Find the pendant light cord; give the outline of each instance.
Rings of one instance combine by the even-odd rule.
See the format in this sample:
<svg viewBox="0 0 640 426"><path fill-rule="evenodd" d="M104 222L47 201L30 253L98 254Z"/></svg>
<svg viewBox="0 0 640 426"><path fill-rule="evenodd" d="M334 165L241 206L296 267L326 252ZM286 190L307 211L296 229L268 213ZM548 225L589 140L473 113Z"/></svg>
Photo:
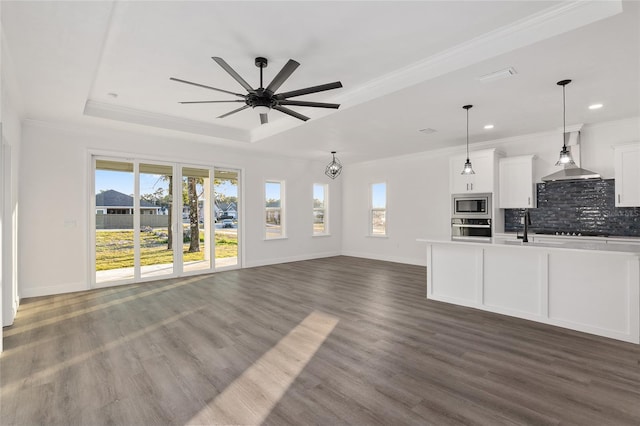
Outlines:
<svg viewBox="0 0 640 426"><path fill-rule="evenodd" d="M467 115L466 120L467 121L466 126L466 135L467 155L467 163L469 160L469 108L467 108L466 111Z"/></svg>
<svg viewBox="0 0 640 426"><path fill-rule="evenodd" d="M566 149L566 107L565 103L566 101L565 88L566 84L562 86L563 90L563 149L567 150Z"/></svg>

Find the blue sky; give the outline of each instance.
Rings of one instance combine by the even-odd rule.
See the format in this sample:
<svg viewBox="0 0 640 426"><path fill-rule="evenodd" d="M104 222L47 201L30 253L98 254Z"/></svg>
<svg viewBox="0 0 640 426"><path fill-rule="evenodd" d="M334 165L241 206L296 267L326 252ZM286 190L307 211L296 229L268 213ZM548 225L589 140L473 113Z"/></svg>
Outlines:
<svg viewBox="0 0 640 426"><path fill-rule="evenodd" d="M325 186L323 185L314 185L313 188L313 196L314 200L318 200L322 202L324 202L324 190Z"/></svg>
<svg viewBox="0 0 640 426"><path fill-rule="evenodd" d="M281 185L280 183L272 182L266 182L265 187L265 198L268 199L279 200L281 197Z"/></svg>
<svg viewBox="0 0 640 426"><path fill-rule="evenodd" d="M96 194L103 190L114 190L129 195L134 194L134 177L132 172L124 172L101 170L95 170L95 188ZM142 195L153 193L159 188L163 188L167 194L167 182L162 180L160 175L140 173L140 192ZM216 185L215 191L230 196L237 196L237 185L233 185L228 181L223 181L222 185Z"/></svg>
<svg viewBox="0 0 640 426"><path fill-rule="evenodd" d="M386 208L386 183L378 183L376 184L372 184L371 194L372 200L372 208Z"/></svg>

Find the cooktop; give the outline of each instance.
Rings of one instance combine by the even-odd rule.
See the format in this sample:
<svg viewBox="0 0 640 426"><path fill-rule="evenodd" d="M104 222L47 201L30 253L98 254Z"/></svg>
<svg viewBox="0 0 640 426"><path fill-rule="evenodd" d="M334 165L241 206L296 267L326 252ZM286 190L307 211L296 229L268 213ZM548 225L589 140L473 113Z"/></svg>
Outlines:
<svg viewBox="0 0 640 426"><path fill-rule="evenodd" d="M603 237L609 237L609 234L604 233L600 232L588 231L573 231L551 230L537 230L533 233L541 235L546 235L569 236L580 236Z"/></svg>

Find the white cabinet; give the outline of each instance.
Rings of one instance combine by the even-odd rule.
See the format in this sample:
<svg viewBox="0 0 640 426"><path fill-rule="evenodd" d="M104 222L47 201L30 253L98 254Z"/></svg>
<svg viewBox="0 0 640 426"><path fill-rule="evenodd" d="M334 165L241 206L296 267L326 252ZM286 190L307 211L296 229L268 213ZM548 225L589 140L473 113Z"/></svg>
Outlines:
<svg viewBox="0 0 640 426"><path fill-rule="evenodd" d="M534 154L514 157L504 158L499 158L499 208L531 208L536 207L536 196L535 187L533 179L533 166Z"/></svg>
<svg viewBox="0 0 640 426"><path fill-rule="evenodd" d="M454 194L459 193L490 193L494 192L494 188L497 162L497 153L495 149L489 149L485 150L470 152L469 157L475 174L471 175L461 175L466 158L466 155L455 156L450 158L450 192Z"/></svg>
<svg viewBox="0 0 640 426"><path fill-rule="evenodd" d="M616 207L635 207L640 206L640 143L633 143L635 144L622 145L614 147L615 186L615 203Z"/></svg>
<svg viewBox="0 0 640 426"><path fill-rule="evenodd" d="M614 248L606 244L595 245L586 243L581 250L577 244L540 246L519 243L499 244L420 239L427 244L427 298L517 317L634 343L640 343L640 264L637 246Z"/></svg>

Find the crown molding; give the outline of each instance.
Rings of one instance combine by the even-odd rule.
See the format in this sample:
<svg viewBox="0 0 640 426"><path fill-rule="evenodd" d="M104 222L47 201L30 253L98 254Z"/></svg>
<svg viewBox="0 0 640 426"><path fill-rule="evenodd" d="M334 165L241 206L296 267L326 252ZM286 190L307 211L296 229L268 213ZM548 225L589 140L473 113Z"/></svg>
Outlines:
<svg viewBox="0 0 640 426"><path fill-rule="evenodd" d="M588 1L578 0L557 5L487 33L422 60L392 73L387 74L336 97L335 101L344 104L347 108L414 85L523 47L615 15L622 12L621 0L607 1Z"/></svg>

